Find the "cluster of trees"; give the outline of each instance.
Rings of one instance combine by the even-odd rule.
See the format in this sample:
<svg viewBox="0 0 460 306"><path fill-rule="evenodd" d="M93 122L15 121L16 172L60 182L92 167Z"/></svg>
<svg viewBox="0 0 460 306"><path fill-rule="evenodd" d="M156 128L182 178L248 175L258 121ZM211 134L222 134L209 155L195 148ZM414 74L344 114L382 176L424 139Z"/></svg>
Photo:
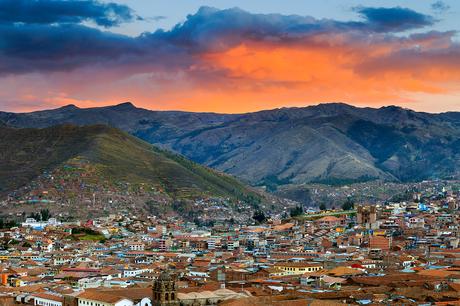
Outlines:
<svg viewBox="0 0 460 306"><path fill-rule="evenodd" d="M28 218L33 218L38 221L48 221L51 217L52 216L49 210L47 209L41 209L40 212L34 212L29 215Z"/></svg>
<svg viewBox="0 0 460 306"><path fill-rule="evenodd" d="M290 215L291 217L295 217L303 214L303 208L300 206L296 206L296 207L291 209L290 211Z"/></svg>
<svg viewBox="0 0 460 306"><path fill-rule="evenodd" d="M102 234L98 232L89 228L81 227L74 227L76 228L72 228L72 234L75 235L83 234L88 235L98 235Z"/></svg>
<svg viewBox="0 0 460 306"><path fill-rule="evenodd" d="M354 201L351 197L348 197L346 201L341 205L342 210L350 210L354 209L355 202ZM326 210L327 208L324 202L319 205L319 209L322 210ZM333 207L332 205L331 209L335 209L334 205Z"/></svg>
<svg viewBox="0 0 460 306"><path fill-rule="evenodd" d="M263 211L259 209L255 211L252 218L258 223L262 223L266 221L267 219L267 218Z"/></svg>
<svg viewBox="0 0 460 306"><path fill-rule="evenodd" d="M42 209L38 212L33 212L28 215L27 218L33 218L38 221L48 221L52 216L51 212L47 209ZM1 217L0 218L0 229L5 229L14 227L19 226L19 224L17 220L5 219ZM24 211L22 214L22 219L26 219L26 214Z"/></svg>
<svg viewBox="0 0 460 306"><path fill-rule="evenodd" d="M349 196L346 201L342 204L342 209L345 210L352 210L354 207L354 202Z"/></svg>
<svg viewBox="0 0 460 306"><path fill-rule="evenodd" d="M215 223L213 220L208 220L204 221L199 219L200 218L195 217L193 220L193 221L197 227L213 227Z"/></svg>
<svg viewBox="0 0 460 306"><path fill-rule="evenodd" d="M257 194L251 193L247 193L249 194L241 194L238 196L238 200L239 199L253 207L258 207L261 202L261 198Z"/></svg>
<svg viewBox="0 0 460 306"><path fill-rule="evenodd" d="M16 221L12 220L5 220L2 218L0 218L0 229L7 229L18 226L18 223Z"/></svg>

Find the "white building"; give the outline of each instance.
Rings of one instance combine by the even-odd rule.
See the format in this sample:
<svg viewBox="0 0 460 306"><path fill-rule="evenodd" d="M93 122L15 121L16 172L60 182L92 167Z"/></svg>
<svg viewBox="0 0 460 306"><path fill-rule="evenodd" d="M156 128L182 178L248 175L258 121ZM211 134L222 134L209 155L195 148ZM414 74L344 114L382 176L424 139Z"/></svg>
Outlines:
<svg viewBox="0 0 460 306"><path fill-rule="evenodd" d="M37 306L62 306L63 304L63 298L61 295L49 293L36 293L31 296L34 300L34 305Z"/></svg>
<svg viewBox="0 0 460 306"><path fill-rule="evenodd" d="M144 273L147 272L153 272L153 270L151 269L126 269L124 270L123 271L123 277L125 278L129 277L133 277Z"/></svg>
<svg viewBox="0 0 460 306"><path fill-rule="evenodd" d="M116 295L108 292L96 291L85 291L77 296L78 302L78 306L152 306L152 302L150 297L145 297L136 302L129 298L121 296Z"/></svg>
<svg viewBox="0 0 460 306"><path fill-rule="evenodd" d="M27 218L25 222L22 223L22 227L30 227L36 229L43 229L47 226L58 226L62 224L61 222L54 218L51 218L47 221L38 221L33 218Z"/></svg>
<svg viewBox="0 0 460 306"><path fill-rule="evenodd" d="M145 245L143 243L139 242L132 242L128 244L129 249L132 251L144 251L145 249Z"/></svg>

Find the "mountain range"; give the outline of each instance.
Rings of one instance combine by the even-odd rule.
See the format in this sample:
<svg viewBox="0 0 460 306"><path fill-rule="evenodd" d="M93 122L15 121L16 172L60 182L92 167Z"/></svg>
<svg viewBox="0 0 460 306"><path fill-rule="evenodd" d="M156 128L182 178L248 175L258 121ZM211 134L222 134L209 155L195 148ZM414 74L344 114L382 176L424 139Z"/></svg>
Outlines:
<svg viewBox="0 0 460 306"><path fill-rule="evenodd" d="M79 108L71 104L57 109L25 113L0 112L0 121L9 126L20 128L43 128L61 124L87 125L102 124L118 128L147 142L178 153L196 162L235 176L253 185L263 185L273 190L279 186L288 184L299 185L313 182L318 183L339 184L379 179L391 181L415 181L419 180L456 177L460 172L460 111L437 114L418 112L394 106L378 108L360 108L340 103L321 104L302 108L285 108L242 114L225 114L170 111L153 111L136 107L130 102L112 106L92 108Z"/></svg>

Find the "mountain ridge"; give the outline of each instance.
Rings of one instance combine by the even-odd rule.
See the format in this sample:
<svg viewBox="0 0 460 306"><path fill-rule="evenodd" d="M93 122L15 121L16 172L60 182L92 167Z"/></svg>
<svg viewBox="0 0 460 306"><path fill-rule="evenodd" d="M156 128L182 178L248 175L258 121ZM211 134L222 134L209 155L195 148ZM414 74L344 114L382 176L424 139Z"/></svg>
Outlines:
<svg viewBox="0 0 460 306"><path fill-rule="evenodd" d="M344 103L332 103L296 108L281 108L242 114L199 113L176 111L152 111L135 107L131 102L111 106L61 111L53 110L28 113L0 113L0 120L9 125L21 127L42 127L65 123L80 125L100 123L119 128L148 142L184 155L194 161L233 175L254 185L263 185L273 188L285 184L302 184L310 182L341 183L379 179L397 181L408 181L457 176L460 168L459 144L460 134L460 112L448 112L436 114L415 111L395 106L376 108L352 106Z"/></svg>

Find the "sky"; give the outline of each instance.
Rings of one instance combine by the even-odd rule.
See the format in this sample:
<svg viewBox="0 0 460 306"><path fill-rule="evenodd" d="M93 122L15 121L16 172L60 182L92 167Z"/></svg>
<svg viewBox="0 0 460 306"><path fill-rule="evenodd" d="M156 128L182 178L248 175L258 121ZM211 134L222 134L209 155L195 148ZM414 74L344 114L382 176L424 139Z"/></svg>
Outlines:
<svg viewBox="0 0 460 306"><path fill-rule="evenodd" d="M460 0L411 1L299 0L216 0L212 1L182 0L163 1L151 0L0 0L0 111L23 112L54 108L70 104L80 107L104 106L130 101L139 107L155 110L178 110L206 112L238 113L285 107L298 107L330 102L342 102L360 106L378 107L392 105L429 112L460 111L460 18Z"/></svg>

